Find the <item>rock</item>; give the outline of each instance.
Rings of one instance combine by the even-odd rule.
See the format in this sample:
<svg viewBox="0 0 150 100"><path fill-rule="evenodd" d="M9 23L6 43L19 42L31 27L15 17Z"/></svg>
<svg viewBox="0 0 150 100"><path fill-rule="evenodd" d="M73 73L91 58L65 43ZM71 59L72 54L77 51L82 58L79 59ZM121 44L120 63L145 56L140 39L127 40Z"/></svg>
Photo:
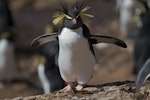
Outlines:
<svg viewBox="0 0 150 100"><path fill-rule="evenodd" d="M131 81L125 81L123 82L118 82L110 83L99 85L91 85L87 86L82 90L84 91L77 92L61 93L57 91L49 94L46 94L34 96L22 97L18 97L11 100L150 100L150 89L148 88L147 88L150 84L150 83L147 82L140 90L141 91L137 92L135 90L135 83Z"/></svg>

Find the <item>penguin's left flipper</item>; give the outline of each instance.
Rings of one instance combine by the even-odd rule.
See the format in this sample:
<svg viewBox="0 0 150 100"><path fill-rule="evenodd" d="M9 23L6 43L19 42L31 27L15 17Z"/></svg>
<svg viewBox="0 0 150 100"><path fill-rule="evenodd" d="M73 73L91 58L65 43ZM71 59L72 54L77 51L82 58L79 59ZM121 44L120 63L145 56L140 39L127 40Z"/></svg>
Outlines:
<svg viewBox="0 0 150 100"><path fill-rule="evenodd" d="M126 48L127 46L125 42L119 39L112 37L108 36L96 35L90 35L90 40L92 44L103 43L109 43L117 45L121 47Z"/></svg>
<svg viewBox="0 0 150 100"><path fill-rule="evenodd" d="M138 74L136 81L136 90L138 93L139 90L147 79L150 77L150 57L145 63Z"/></svg>
<svg viewBox="0 0 150 100"><path fill-rule="evenodd" d="M56 33L50 33L52 34L47 34L41 35L34 39L31 43L31 47L37 48L39 46L45 43L52 41L56 41L58 37L58 34Z"/></svg>

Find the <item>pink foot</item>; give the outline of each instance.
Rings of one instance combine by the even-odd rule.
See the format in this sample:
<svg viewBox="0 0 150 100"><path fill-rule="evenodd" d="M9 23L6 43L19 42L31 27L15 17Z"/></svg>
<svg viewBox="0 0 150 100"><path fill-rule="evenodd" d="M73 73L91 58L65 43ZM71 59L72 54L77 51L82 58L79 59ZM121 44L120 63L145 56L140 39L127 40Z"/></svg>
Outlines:
<svg viewBox="0 0 150 100"><path fill-rule="evenodd" d="M69 92L73 89L72 88L71 84L68 84L68 85L64 87L64 88L59 91L61 92Z"/></svg>
<svg viewBox="0 0 150 100"><path fill-rule="evenodd" d="M77 90L75 91L81 91L83 89L83 85L79 84L78 84L75 89Z"/></svg>

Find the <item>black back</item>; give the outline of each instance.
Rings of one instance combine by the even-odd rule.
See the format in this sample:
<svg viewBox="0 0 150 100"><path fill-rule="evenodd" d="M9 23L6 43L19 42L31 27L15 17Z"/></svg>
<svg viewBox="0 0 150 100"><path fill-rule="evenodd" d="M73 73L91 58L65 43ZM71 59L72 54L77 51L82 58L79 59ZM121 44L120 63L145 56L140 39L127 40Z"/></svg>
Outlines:
<svg viewBox="0 0 150 100"><path fill-rule="evenodd" d="M51 88L50 88L51 90L50 91L52 92L60 89L64 87L65 83L61 77L60 74L58 64L58 57L59 49L59 45L58 41L51 41L53 42L49 42L44 44L37 48L37 49L39 53L40 54L45 56L46 57L45 70L45 74L48 79L50 83Z"/></svg>

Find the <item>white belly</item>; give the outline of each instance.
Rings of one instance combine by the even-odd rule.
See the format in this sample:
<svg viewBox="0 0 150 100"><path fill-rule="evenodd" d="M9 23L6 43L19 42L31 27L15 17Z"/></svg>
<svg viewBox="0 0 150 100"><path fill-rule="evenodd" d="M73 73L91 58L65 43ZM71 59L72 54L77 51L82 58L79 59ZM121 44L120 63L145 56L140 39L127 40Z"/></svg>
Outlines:
<svg viewBox="0 0 150 100"><path fill-rule="evenodd" d="M89 47L88 40L83 37L82 34L82 30L81 28L75 31L69 30L71 29L64 28L62 31L61 35L59 35L59 44L60 48L59 49L59 56L58 61L61 75L63 79L67 82L71 82L80 80L80 81L84 80L84 82L89 81L92 75L95 62L95 59Z"/></svg>

